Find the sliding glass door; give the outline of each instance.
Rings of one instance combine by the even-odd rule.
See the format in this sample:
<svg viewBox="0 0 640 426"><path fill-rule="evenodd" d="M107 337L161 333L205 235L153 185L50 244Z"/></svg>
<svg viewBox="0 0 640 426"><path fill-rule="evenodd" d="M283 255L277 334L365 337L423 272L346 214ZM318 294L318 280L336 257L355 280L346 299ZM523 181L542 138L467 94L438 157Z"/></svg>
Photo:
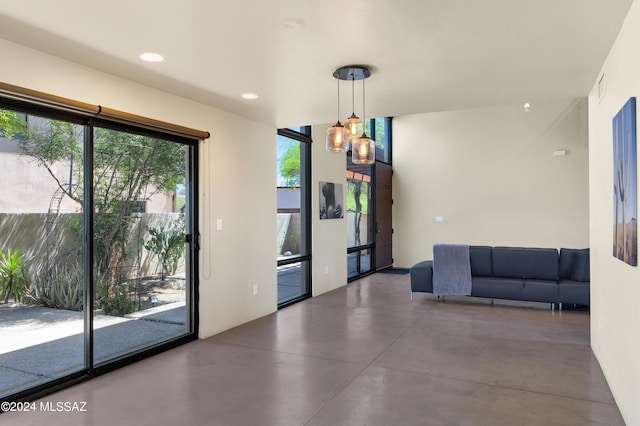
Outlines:
<svg viewBox="0 0 640 426"><path fill-rule="evenodd" d="M93 312L94 346L94 362L98 364L185 334L189 331L188 322L186 244L188 208L187 174L188 147L171 141L96 126L93 137L94 164L93 169L93 231L94 237L93 270L95 308Z"/></svg>
<svg viewBox="0 0 640 426"><path fill-rule="evenodd" d="M133 360L196 338L195 263L196 208L194 183L197 142L126 126L115 125L59 113L31 114L28 107L20 105L16 110L0 105L0 166L3 170L0 191L0 399L17 398L75 378L87 377Z"/></svg>
<svg viewBox="0 0 640 426"><path fill-rule="evenodd" d="M84 177L81 165L84 154L84 126L67 121L50 119L5 109L0 111L0 167L3 171L1 178L0 195L0 397L20 392L84 369L84 298L85 278L82 261L83 209L82 182Z"/></svg>

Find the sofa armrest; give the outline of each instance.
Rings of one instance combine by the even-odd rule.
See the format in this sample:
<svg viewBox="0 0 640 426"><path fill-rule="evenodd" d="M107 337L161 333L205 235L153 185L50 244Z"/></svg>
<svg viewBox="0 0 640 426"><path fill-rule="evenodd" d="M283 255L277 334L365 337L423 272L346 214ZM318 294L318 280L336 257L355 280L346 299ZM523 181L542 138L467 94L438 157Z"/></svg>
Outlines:
<svg viewBox="0 0 640 426"><path fill-rule="evenodd" d="M414 265L410 269L411 292L422 292L433 293L433 261L424 261Z"/></svg>

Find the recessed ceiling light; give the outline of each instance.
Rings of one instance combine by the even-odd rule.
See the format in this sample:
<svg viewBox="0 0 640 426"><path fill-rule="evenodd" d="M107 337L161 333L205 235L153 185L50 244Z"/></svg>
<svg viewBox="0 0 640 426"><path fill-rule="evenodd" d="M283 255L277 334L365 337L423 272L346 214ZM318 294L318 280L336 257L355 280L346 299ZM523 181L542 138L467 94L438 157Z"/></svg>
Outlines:
<svg viewBox="0 0 640 426"><path fill-rule="evenodd" d="M164 57L162 55L155 53L149 52L145 52L140 55L140 59L147 62L160 62L164 61Z"/></svg>
<svg viewBox="0 0 640 426"><path fill-rule="evenodd" d="M246 94L242 94L241 96L243 99L252 100L258 99L259 96L257 94L251 93L244 93Z"/></svg>

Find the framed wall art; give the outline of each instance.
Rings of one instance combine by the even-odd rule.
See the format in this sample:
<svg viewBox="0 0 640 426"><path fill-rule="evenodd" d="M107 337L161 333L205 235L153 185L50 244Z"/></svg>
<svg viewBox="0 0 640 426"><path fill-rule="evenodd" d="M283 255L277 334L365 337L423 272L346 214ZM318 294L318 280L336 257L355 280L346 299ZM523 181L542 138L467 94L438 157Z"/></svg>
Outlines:
<svg viewBox="0 0 640 426"><path fill-rule="evenodd" d="M320 200L319 207L320 219L339 219L344 217L344 213L342 204L343 200L343 186L342 184L320 181L319 202Z"/></svg>
<svg viewBox="0 0 640 426"><path fill-rule="evenodd" d="M614 194L613 231L613 256L633 266L637 266L637 172L636 139L636 98L631 97L613 119L613 190Z"/></svg>

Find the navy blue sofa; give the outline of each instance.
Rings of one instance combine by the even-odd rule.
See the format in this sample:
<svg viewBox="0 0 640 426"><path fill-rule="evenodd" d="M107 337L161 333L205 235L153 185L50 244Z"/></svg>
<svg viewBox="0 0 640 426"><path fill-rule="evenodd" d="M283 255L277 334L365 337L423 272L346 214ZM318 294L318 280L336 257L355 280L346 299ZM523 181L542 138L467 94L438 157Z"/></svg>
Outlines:
<svg viewBox="0 0 640 426"><path fill-rule="evenodd" d="M553 303L558 303L561 309L563 304L590 305L589 249L571 249L563 248L559 251L551 248L535 248L470 246L469 250L472 281L471 296L488 298ZM433 293L433 261L424 261L410 267L411 294L418 292Z"/></svg>

